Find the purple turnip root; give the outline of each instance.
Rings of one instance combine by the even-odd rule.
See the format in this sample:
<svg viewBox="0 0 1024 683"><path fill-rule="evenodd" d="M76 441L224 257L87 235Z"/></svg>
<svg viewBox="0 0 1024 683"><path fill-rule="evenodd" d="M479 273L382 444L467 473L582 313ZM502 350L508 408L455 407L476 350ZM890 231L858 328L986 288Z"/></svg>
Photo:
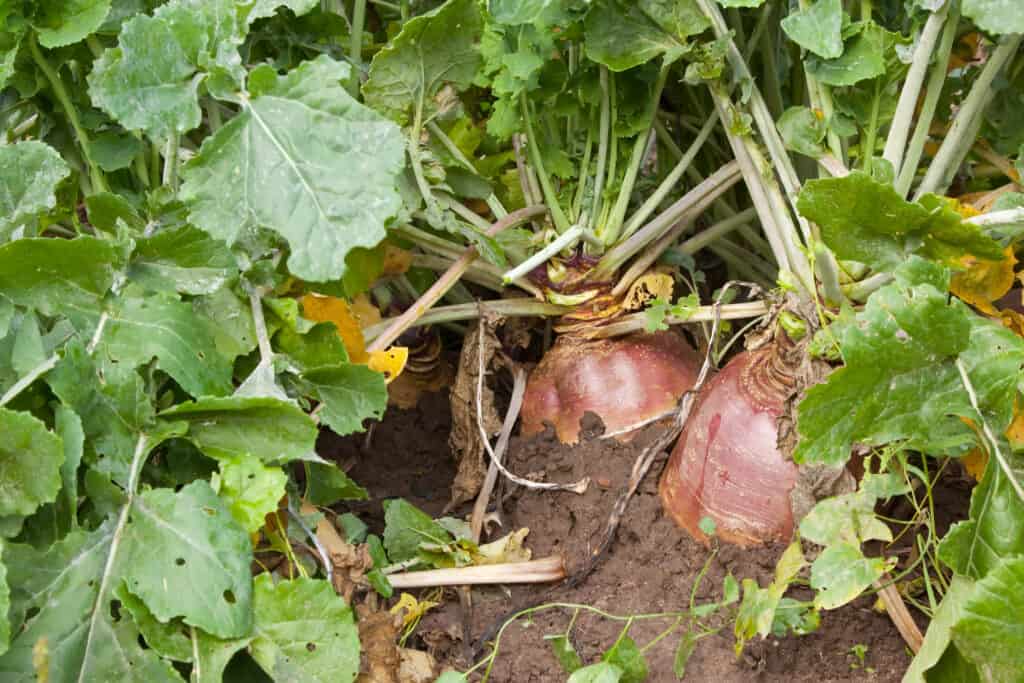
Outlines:
<svg viewBox="0 0 1024 683"><path fill-rule="evenodd" d="M797 479L797 466L777 449L777 421L792 387L791 374L779 364L774 347L770 345L757 350L740 353L704 387L663 474L659 488L665 510L683 529L705 544L709 539L699 526L701 519L707 517L714 521L717 537L726 542L747 546L789 539L794 529L789 495Z"/></svg>
<svg viewBox="0 0 1024 683"><path fill-rule="evenodd" d="M527 385L521 417L523 435L531 435L543 431L546 421L554 427L559 440L564 443L575 443L579 440L580 422L586 412L592 412L603 420L606 435L628 440L638 428L670 413L677 405L683 394L694 386L702 360L681 335L669 330L655 333L638 333L611 339L581 340L566 334L560 337L531 374Z"/></svg>

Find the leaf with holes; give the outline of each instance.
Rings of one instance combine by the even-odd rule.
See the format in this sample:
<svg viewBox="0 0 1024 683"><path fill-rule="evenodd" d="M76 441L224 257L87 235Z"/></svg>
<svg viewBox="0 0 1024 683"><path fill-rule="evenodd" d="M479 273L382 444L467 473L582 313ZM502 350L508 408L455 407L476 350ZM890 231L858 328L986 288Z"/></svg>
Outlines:
<svg viewBox="0 0 1024 683"><path fill-rule="evenodd" d="M217 238L234 245L246 230L265 226L281 234L290 244L289 268L297 277L318 282L340 279L346 272L345 256L355 247L373 247L385 237L385 224L397 213L402 203L395 184L404 164L404 140L398 127L350 97L340 83L349 76L349 66L322 56L280 77L269 65L256 68L249 76L249 98L244 101L241 113L205 141L199 153L184 169L181 193L193 223Z"/></svg>

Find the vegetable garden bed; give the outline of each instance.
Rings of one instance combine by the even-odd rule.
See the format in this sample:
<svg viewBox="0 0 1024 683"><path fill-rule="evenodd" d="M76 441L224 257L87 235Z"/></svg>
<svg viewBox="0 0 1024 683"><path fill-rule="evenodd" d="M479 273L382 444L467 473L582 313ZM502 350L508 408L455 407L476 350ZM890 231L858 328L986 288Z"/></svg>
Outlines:
<svg viewBox="0 0 1024 683"><path fill-rule="evenodd" d="M0 0L0 681L355 681L368 682L766 680L1024 681L1024 275L1017 266L1024 234L1024 15L1019 0Z"/></svg>

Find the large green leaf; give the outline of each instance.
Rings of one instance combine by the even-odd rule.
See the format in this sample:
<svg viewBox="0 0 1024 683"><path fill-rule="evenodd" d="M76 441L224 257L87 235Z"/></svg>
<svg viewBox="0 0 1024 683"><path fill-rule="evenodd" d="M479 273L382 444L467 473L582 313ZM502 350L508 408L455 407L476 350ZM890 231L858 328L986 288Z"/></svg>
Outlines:
<svg viewBox="0 0 1024 683"><path fill-rule="evenodd" d="M68 344L60 361L46 379L55 394L80 417L85 435L98 461L92 464L122 485L127 484L133 448L139 432L145 429L153 420L153 409L146 394L141 376L131 368L116 364L103 364L101 377L101 369L79 341L75 340Z"/></svg>
<svg viewBox="0 0 1024 683"><path fill-rule="evenodd" d="M1024 609L1024 556L1016 556L1002 561L983 579L975 583L973 591L963 604L962 614L951 630L953 639L962 654L988 673L987 678L994 681L1019 681L1024 668Z"/></svg>
<svg viewBox="0 0 1024 683"><path fill-rule="evenodd" d="M905 200L888 184L878 182L864 172L856 171L845 177L810 180L800 194L798 207L802 215L820 225L823 239L839 258L860 261L876 269L891 270L905 261L908 254L916 253L955 265L966 252L984 258L999 260L1003 257L998 243L983 234L979 228L966 222L940 198L930 195L922 198L921 203L912 203Z"/></svg>
<svg viewBox="0 0 1024 683"><path fill-rule="evenodd" d="M10 239L15 229L35 219L40 213L55 207L56 203L55 191L59 183L71 173L69 167L54 149L44 143L36 141L25 141L10 145L0 145L0 243Z"/></svg>
<svg viewBox="0 0 1024 683"><path fill-rule="evenodd" d="M268 464L280 464L304 457L314 449L317 432L316 425L305 413L292 403L272 398L258 397L239 397L213 398L207 397L197 401L179 404L162 413L160 417L189 423L188 438L209 457L229 459L240 456L253 456Z"/></svg>
<svg viewBox="0 0 1024 683"><path fill-rule="evenodd" d="M913 256L897 273L897 281L873 293L863 311L855 315L848 313L830 328L839 343L846 366L832 373L826 382L810 389L799 407L798 427L801 440L793 456L798 462L845 463L854 442L875 446L902 440L910 446L936 455L962 453L974 440L974 434L959 416L978 421L956 364L957 358L964 365L987 423L1000 434L1010 422L1016 387L1024 359L1024 341L999 324L976 316L960 300L947 300L948 270Z"/></svg>
<svg viewBox="0 0 1024 683"><path fill-rule="evenodd" d="M345 435L363 430L364 420L381 418L387 406L387 390L383 374L358 364L344 364L332 367L320 367L305 373L301 376L312 388L313 396L323 404L322 419L336 434Z"/></svg>
<svg viewBox="0 0 1024 683"><path fill-rule="evenodd" d="M232 364L218 351L208 324L201 320L191 305L166 296L126 297L116 311L111 314L104 337L104 350L116 361L137 366L156 358L158 367L175 379L182 388L194 397L224 395L232 391Z"/></svg>
<svg viewBox="0 0 1024 683"><path fill-rule="evenodd" d="M293 12L296 16L300 16L310 11L319 4L318 0L256 0L255 4L249 14L249 19L250 23L259 18L263 18L271 16L276 12L279 7L286 7Z"/></svg>
<svg viewBox="0 0 1024 683"><path fill-rule="evenodd" d="M47 316L66 316L81 330L94 324L100 313L103 298L114 282L117 257L112 245L103 240L87 236L70 240L39 238L17 240L0 246L0 291L15 304L32 308Z"/></svg>
<svg viewBox="0 0 1024 683"><path fill-rule="evenodd" d="M643 0L629 2L621 0L597 0L585 19L585 50L589 58L607 66L614 71L625 71L663 55L666 61L675 61L687 51L687 39L706 30L711 25L694 0Z"/></svg>
<svg viewBox="0 0 1024 683"><path fill-rule="evenodd" d="M483 22L477 0L449 0L438 8L410 20L404 24L400 33L374 56L363 92L367 104L402 124L406 123L414 111L422 117L430 99L447 83L459 91L470 85L481 64L479 44Z"/></svg>
<svg viewBox="0 0 1024 683"><path fill-rule="evenodd" d="M6 681L30 683L37 681L34 661L37 641L45 639L48 656L46 660L50 681L125 681L141 683L180 682L180 677L168 662L161 660L153 651L140 647L138 629L124 613L119 615L111 608L112 589L116 579L116 564L109 561L114 550L115 522L111 520L92 532L74 531L45 551L37 551L28 546L7 545L4 552L12 591L12 622L17 626L32 611L6 654L0 658L0 677Z"/></svg>
<svg viewBox="0 0 1024 683"><path fill-rule="evenodd" d="M995 34L1011 34L1024 33L1024 15L1017 0L964 0L962 9L962 13L973 20L976 25L986 31Z"/></svg>
<svg viewBox="0 0 1024 683"><path fill-rule="evenodd" d="M359 672L360 648L357 630L351 609L326 581L303 578L275 583L270 574L262 574L255 580L255 626L251 649L252 656L275 681L306 681L312 683L351 683Z"/></svg>
<svg viewBox="0 0 1024 683"><path fill-rule="evenodd" d="M41 504L53 501L61 487L60 468L64 458L63 445L60 437L47 430L45 424L27 413L0 408L0 464L0 515L27 515L33 513Z"/></svg>
<svg viewBox="0 0 1024 683"><path fill-rule="evenodd" d="M175 492L169 489L152 489L135 498L124 535L121 575L130 591L141 598L160 621L166 621L181 616L186 622L220 638L247 636L252 626L251 602L252 582L250 567L252 549L247 532L235 521L230 511L206 481L196 481Z"/></svg>
<svg viewBox="0 0 1024 683"><path fill-rule="evenodd" d="M174 290L187 295L213 294L237 274L236 261L224 243L191 226L184 225L177 228L160 232L154 236L138 240L129 265L128 275L134 281L155 291Z"/></svg>
<svg viewBox="0 0 1024 683"><path fill-rule="evenodd" d="M111 0L39 0L33 22L40 44L48 48L55 48L78 42L95 32L103 23L111 7Z"/></svg>
<svg viewBox="0 0 1024 683"><path fill-rule="evenodd" d="M248 9L232 0L173 0L158 9L154 16L139 15L125 23L119 36L118 47L109 49L97 60L89 77L90 96L95 104L105 110L127 128L144 131L151 136L159 139L191 130L199 125L201 117L198 101L198 87L205 73L208 87L221 93L240 85L243 72L237 49L244 38L248 26L245 16Z"/></svg>
<svg viewBox="0 0 1024 683"><path fill-rule="evenodd" d="M920 649L905 673L903 683L926 683L926 673L937 666L950 645L952 625L960 619L963 612L963 603L972 592L973 582L961 576L954 576L941 602L932 617Z"/></svg>
<svg viewBox="0 0 1024 683"><path fill-rule="evenodd" d="M842 27L844 14L841 0L816 0L812 5L794 12L781 21L781 27L789 38L805 49L825 59L834 59L840 57L843 53Z"/></svg>
<svg viewBox="0 0 1024 683"><path fill-rule="evenodd" d="M385 224L402 206L395 182L404 165L404 141L398 128L351 98L340 84L348 77L349 67L323 56L279 77L269 66L255 69L249 78L250 96L239 115L205 141L198 155L184 168L181 194L189 208L192 223L232 245L250 228L268 227L286 237L292 250L287 264L292 273L308 281L336 280L345 274L345 256L356 247L374 247L385 235Z"/></svg>

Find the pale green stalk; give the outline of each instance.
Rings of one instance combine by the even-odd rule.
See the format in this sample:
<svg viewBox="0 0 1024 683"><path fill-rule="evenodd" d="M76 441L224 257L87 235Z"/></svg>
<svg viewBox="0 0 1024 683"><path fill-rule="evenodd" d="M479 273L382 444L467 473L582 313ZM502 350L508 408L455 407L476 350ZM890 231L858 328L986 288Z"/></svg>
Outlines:
<svg viewBox="0 0 1024 683"><path fill-rule="evenodd" d="M544 165L537 138L534 131L530 108L524 91L520 100L522 114L526 127L528 153L532 162L532 167L537 171L545 202L550 206L550 213L556 230L563 232L567 231L571 226L560 205L549 175Z"/></svg>
<svg viewBox="0 0 1024 683"><path fill-rule="evenodd" d="M544 263L550 258L575 245L582 237L586 229L583 225L576 224L561 234L545 247L503 275L503 282L507 284L527 274Z"/></svg>
<svg viewBox="0 0 1024 683"><path fill-rule="evenodd" d="M427 122L427 128L431 134L435 136L452 156L463 168L472 173L479 173L472 162L468 159L451 139L434 121ZM485 200L495 217L499 219L507 215L507 211L495 194L491 193Z"/></svg>
<svg viewBox="0 0 1024 683"><path fill-rule="evenodd" d="M601 98L597 167L595 177L595 185L590 216L590 228L593 229L597 227L601 211L602 194L604 189L608 158L611 129L611 107L609 87L609 77L607 67L601 64L599 71Z"/></svg>

